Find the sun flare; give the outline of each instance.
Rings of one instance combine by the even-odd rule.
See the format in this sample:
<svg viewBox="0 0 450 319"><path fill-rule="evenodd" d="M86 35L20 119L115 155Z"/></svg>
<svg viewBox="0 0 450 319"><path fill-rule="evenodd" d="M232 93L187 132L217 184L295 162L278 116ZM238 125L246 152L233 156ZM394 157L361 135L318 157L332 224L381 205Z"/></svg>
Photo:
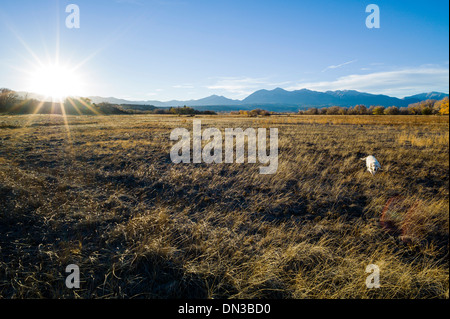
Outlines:
<svg viewBox="0 0 450 319"><path fill-rule="evenodd" d="M66 97L80 95L82 83L80 76L73 70L65 66L57 65L44 65L33 72L31 76L31 90L36 93L44 95L50 98L54 101L58 101L62 100Z"/></svg>

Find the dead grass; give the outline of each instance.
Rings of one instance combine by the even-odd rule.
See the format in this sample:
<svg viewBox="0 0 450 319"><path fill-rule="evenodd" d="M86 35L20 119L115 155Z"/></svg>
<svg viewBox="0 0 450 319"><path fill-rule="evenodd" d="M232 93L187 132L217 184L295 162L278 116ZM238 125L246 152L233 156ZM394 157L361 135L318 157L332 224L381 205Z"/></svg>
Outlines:
<svg viewBox="0 0 450 319"><path fill-rule="evenodd" d="M407 132L409 133L405 133L399 134L398 139L399 143L405 145L410 145L420 147L433 147L433 146L437 147L444 146L448 145L449 137L449 132L442 132L442 134L437 134L429 136L423 133Z"/></svg>
<svg viewBox="0 0 450 319"><path fill-rule="evenodd" d="M303 116L256 118L232 117L202 117L203 127L279 127L279 167L276 175L259 175L258 164L171 164L169 133L176 127L192 128L192 118L164 116L69 117L70 139L62 118L55 116L0 116L0 296L4 298L448 298L448 178L449 168L448 117ZM382 226L380 219L387 202L398 195L406 199L406 208L393 210L397 217L394 232ZM65 287L65 266L76 263L81 271L81 289L73 291ZM381 272L381 289L367 289L365 268L369 264L377 264ZM384 170L372 178L359 158L373 153L382 164Z"/></svg>

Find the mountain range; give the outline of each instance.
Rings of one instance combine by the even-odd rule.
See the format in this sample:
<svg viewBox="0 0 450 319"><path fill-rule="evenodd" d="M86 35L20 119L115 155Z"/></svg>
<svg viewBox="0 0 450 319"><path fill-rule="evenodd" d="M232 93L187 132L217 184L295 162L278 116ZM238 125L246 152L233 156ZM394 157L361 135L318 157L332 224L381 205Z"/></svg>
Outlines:
<svg viewBox="0 0 450 319"><path fill-rule="evenodd" d="M402 98L402 99L385 95L378 94L373 94L351 90L342 90L321 92L305 89L290 91L285 90L281 88L277 88L272 90L259 90L240 100L229 99L223 96L212 95L203 99L182 101L176 100L164 102L154 100L140 101L133 101L111 97L88 96L93 103L100 103L105 102L115 104L125 104L144 105L160 107L175 107L188 106L199 110L228 111L237 110L241 109L245 110L257 108L263 108L269 111L282 112L295 112L301 109L306 109L312 107L344 106L347 107L363 104L367 106L375 105L404 107L414 103L429 99L440 100L450 95L445 93L437 92L422 93ZM29 93L27 97L33 97ZM19 95L25 94L21 91Z"/></svg>

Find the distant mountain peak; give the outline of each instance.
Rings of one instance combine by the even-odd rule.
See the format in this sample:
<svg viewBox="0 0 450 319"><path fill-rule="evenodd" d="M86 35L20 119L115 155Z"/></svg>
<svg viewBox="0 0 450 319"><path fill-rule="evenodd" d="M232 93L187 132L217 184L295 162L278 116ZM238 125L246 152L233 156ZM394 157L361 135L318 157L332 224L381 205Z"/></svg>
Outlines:
<svg viewBox="0 0 450 319"><path fill-rule="evenodd" d="M414 101L418 102L424 100L432 99L436 100L440 100L444 98L444 97L448 97L450 95L445 93L432 91L433 92L423 93L422 93L406 97L403 98L403 100L407 100L411 102L415 102Z"/></svg>
<svg viewBox="0 0 450 319"><path fill-rule="evenodd" d="M321 92L311 90L304 88L298 90L290 91L278 87L272 90L263 89L256 91L245 98L241 100L236 100L215 94L201 99L181 101L175 100L164 102L151 100L145 101L132 101L111 97L106 98L97 96L89 96L93 103L98 104L104 102L115 104L152 105L158 107L181 107L185 105L191 107L196 107L206 109L209 107L217 111L223 110L240 109L265 108L270 111L280 111L287 110L292 111L296 109L314 107L342 106L349 107L361 104L368 106L374 105L402 107L428 99L441 100L450 94L434 91L408 96L401 99L380 94L374 94L352 90L341 90ZM42 99L39 95L26 92L17 92L21 98L29 98Z"/></svg>

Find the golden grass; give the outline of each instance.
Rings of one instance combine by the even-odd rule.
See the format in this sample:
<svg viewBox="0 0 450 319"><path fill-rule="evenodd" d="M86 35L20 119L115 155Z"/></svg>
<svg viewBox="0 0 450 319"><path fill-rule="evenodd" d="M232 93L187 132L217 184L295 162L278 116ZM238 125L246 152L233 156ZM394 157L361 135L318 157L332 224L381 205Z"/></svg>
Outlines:
<svg viewBox="0 0 450 319"><path fill-rule="evenodd" d="M409 144L413 146L422 147L434 147L432 146L441 147L445 147L449 142L449 132L444 132L440 134L428 136L424 134L423 135L419 135L413 132L409 132L407 133L403 133L399 134L398 139L400 144Z"/></svg>
<svg viewBox="0 0 450 319"><path fill-rule="evenodd" d="M279 164L277 175L259 175L258 164L172 164L169 158L171 129L178 127L192 128L192 117L147 116L76 116L68 118L71 140L67 140L67 131L61 117L33 116L0 116L0 297L7 298L448 298L448 234L449 222L448 179L449 167L448 118L433 116L381 116L302 116L253 118L224 116L201 116L203 127L279 127ZM396 195L405 198L405 209L398 209L394 232L385 228L379 222L386 203ZM64 268L71 262L79 265L81 273L81 289L66 289ZM365 267L370 264L379 265L381 289L367 289ZM383 170L372 178L359 158L374 154L382 164Z"/></svg>

